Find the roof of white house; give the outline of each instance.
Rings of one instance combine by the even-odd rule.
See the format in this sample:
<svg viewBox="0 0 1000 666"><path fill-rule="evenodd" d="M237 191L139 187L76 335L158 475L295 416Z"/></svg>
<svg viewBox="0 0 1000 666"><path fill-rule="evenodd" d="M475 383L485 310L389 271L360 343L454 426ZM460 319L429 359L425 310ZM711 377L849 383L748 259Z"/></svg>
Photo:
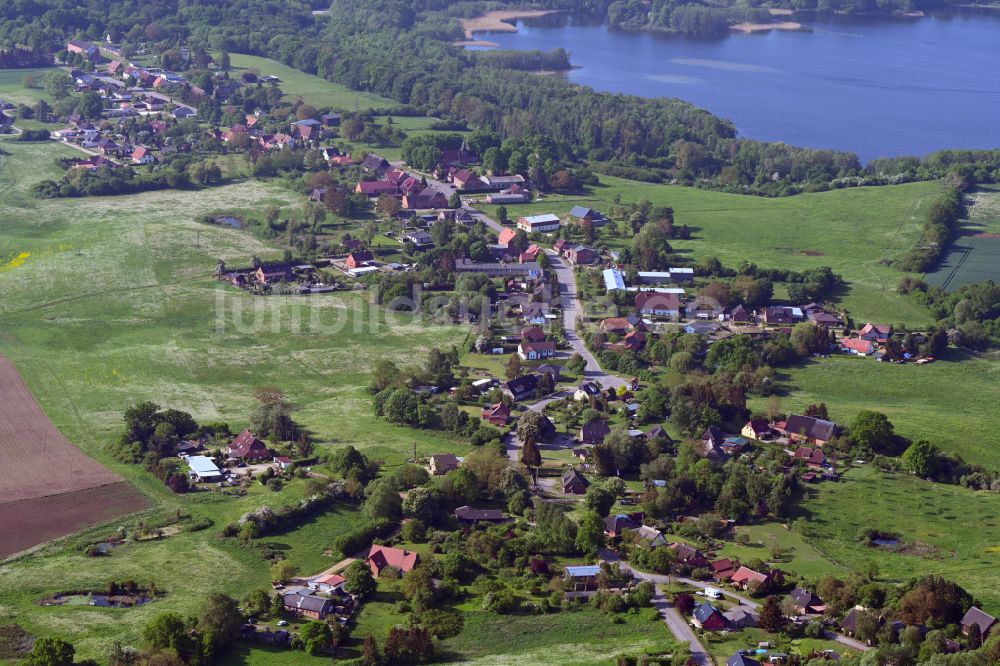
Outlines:
<svg viewBox="0 0 1000 666"><path fill-rule="evenodd" d="M530 224L559 223L560 219L557 215L551 213L547 214L542 214L524 217L523 220Z"/></svg>
<svg viewBox="0 0 1000 666"><path fill-rule="evenodd" d="M622 272L615 268L608 268L603 271L603 273L606 289L609 291L617 289L625 289L624 278Z"/></svg>
<svg viewBox="0 0 1000 666"><path fill-rule="evenodd" d="M215 464L212 459L206 456L189 456L187 459L188 466L192 471L201 476L216 474L221 474L220 470Z"/></svg>

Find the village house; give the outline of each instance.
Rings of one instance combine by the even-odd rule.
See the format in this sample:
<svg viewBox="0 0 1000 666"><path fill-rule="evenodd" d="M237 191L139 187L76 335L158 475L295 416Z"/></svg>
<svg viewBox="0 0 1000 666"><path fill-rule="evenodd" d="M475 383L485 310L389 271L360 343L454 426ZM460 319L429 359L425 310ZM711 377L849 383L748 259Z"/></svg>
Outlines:
<svg viewBox="0 0 1000 666"><path fill-rule="evenodd" d="M609 426L603 421L594 421L581 427L578 437L578 441L583 444L589 444L591 445L602 444L607 436L610 432Z"/></svg>
<svg viewBox="0 0 1000 666"><path fill-rule="evenodd" d="M347 267L353 269L365 266L370 262L374 261L374 257L371 251L367 250L357 250L348 254L345 263Z"/></svg>
<svg viewBox="0 0 1000 666"><path fill-rule="evenodd" d="M537 325L529 325L521 328L520 335L523 342L541 342L545 340L546 335L543 329Z"/></svg>
<svg viewBox="0 0 1000 666"><path fill-rule="evenodd" d="M677 542L679 543L673 543L669 546L670 550L674 552L675 561L681 564L695 568L699 568L703 567L707 564L707 560L703 554L698 550L689 545Z"/></svg>
<svg viewBox="0 0 1000 666"><path fill-rule="evenodd" d="M624 347L634 352L640 351L645 345L647 338L646 334L642 331L638 330L633 330L626 334L621 344Z"/></svg>
<svg viewBox="0 0 1000 666"><path fill-rule="evenodd" d="M742 606L738 606L724 613L725 618L728 626L731 630L739 630L747 628L754 628L759 626L759 615L751 610ZM733 663L731 661L726 664Z"/></svg>
<svg viewBox="0 0 1000 666"><path fill-rule="evenodd" d="M460 462L458 458L453 454L439 454L430 456L429 464L430 470L433 475L444 475L451 471L459 468Z"/></svg>
<svg viewBox="0 0 1000 666"><path fill-rule="evenodd" d="M503 392L509 396L515 401L519 401L529 397L533 397L537 389L538 379L538 375L532 374L526 374L504 383Z"/></svg>
<svg viewBox="0 0 1000 666"><path fill-rule="evenodd" d="M764 418L755 418L748 421L741 430L741 434L748 439L759 440L768 440L771 436L771 428L769 422Z"/></svg>
<svg viewBox="0 0 1000 666"><path fill-rule="evenodd" d="M511 409L505 404L501 402L492 405L482 410L481 418L492 425L499 426L505 426L509 424L511 420Z"/></svg>
<svg viewBox="0 0 1000 666"><path fill-rule="evenodd" d="M518 218L516 227L528 233L542 233L555 231L559 229L560 225L560 220L558 216L553 214L543 214Z"/></svg>
<svg viewBox="0 0 1000 666"><path fill-rule="evenodd" d="M843 322L835 315L826 312L822 310L816 310L808 313L807 317L809 321L816 325L828 328L832 328L841 326Z"/></svg>
<svg viewBox="0 0 1000 666"><path fill-rule="evenodd" d="M692 621L695 626L705 631L720 631L725 629L727 625L726 619L721 611L714 605L706 601L697 606L692 613Z"/></svg>
<svg viewBox="0 0 1000 666"><path fill-rule="evenodd" d="M675 318L679 317L681 304L678 295L673 293L663 293L655 291L641 291L636 294L635 305L638 312L643 315Z"/></svg>
<svg viewBox="0 0 1000 666"><path fill-rule="evenodd" d="M484 184L482 180L474 173L467 169L459 169L453 173L449 173L448 181L455 185L457 189L462 190L480 189Z"/></svg>
<svg viewBox="0 0 1000 666"><path fill-rule="evenodd" d="M282 598L284 610L297 617L307 617L314 620L323 620L334 611L335 604L334 600L316 595L304 590L285 593Z"/></svg>
<svg viewBox="0 0 1000 666"><path fill-rule="evenodd" d="M626 530L636 530L642 525L627 515L621 514L616 515L610 515L604 518L605 534L608 538L616 539L622 536Z"/></svg>
<svg viewBox="0 0 1000 666"><path fill-rule="evenodd" d="M133 164L142 165L152 164L156 162L156 158L152 153L151 149L144 146L138 146L132 151L131 158Z"/></svg>
<svg viewBox="0 0 1000 666"><path fill-rule="evenodd" d="M370 198L377 198L383 195L399 195L399 187L391 182L375 181L359 181L355 188L355 192L366 196Z"/></svg>
<svg viewBox="0 0 1000 666"><path fill-rule="evenodd" d="M714 561L709 563L708 567L714 580L721 582L729 580L736 571L738 567L737 562L727 558Z"/></svg>
<svg viewBox="0 0 1000 666"><path fill-rule="evenodd" d="M264 443L251 433L249 429L245 429L238 435L228 447L227 452L229 457L246 461L258 461L265 460L272 457L270 452Z"/></svg>
<svg viewBox="0 0 1000 666"><path fill-rule="evenodd" d="M510 520L503 511L492 509L477 509L467 506L463 506L455 509L454 514L459 523L475 525L482 523L497 524L508 522Z"/></svg>
<svg viewBox="0 0 1000 666"><path fill-rule="evenodd" d="M430 187L426 187L418 192L408 192L403 195L402 204L403 208L409 210L425 209L446 208L448 204L447 196Z"/></svg>
<svg viewBox="0 0 1000 666"><path fill-rule="evenodd" d="M556 349L555 343L550 341L536 342L523 341L518 346L518 355L525 360L539 360L553 357Z"/></svg>
<svg viewBox="0 0 1000 666"><path fill-rule="evenodd" d="M550 363L546 363L536 367L535 372L540 375L551 374L553 381L558 381L560 378L562 370L562 366L556 365Z"/></svg>
<svg viewBox="0 0 1000 666"><path fill-rule="evenodd" d="M573 245L565 249L563 253L567 260L576 265L585 265L593 263L598 259L597 251L589 247Z"/></svg>
<svg viewBox="0 0 1000 666"><path fill-rule="evenodd" d="M366 172L380 176L386 172L390 167L389 162L381 156L369 152L361 163L361 168Z"/></svg>
<svg viewBox="0 0 1000 666"><path fill-rule="evenodd" d="M841 350L848 353L859 356L868 356L877 353L877 347L872 341L859 338L842 337L840 342Z"/></svg>
<svg viewBox="0 0 1000 666"><path fill-rule="evenodd" d="M601 389L595 382L585 382L574 392L574 400L577 401L587 400L592 397L599 397L602 393Z"/></svg>
<svg viewBox="0 0 1000 666"><path fill-rule="evenodd" d="M664 535L658 530L652 527L641 525L635 529L635 533L638 538L645 541L653 548L664 546L668 543Z"/></svg>
<svg viewBox="0 0 1000 666"><path fill-rule="evenodd" d="M392 567L396 569L402 574L412 571L419 562L419 554L403 549L379 545L372 545L366 560L374 576L378 577L385 569Z"/></svg>
<svg viewBox="0 0 1000 666"><path fill-rule="evenodd" d="M290 457L286 456L274 456L272 463L275 468L281 471L286 471L290 469L294 466L294 461Z"/></svg>
<svg viewBox="0 0 1000 666"><path fill-rule="evenodd" d="M526 250L519 255L519 260L521 263L536 262L540 253L542 252L541 248L536 244L531 244Z"/></svg>
<svg viewBox="0 0 1000 666"><path fill-rule="evenodd" d="M745 324L751 320L751 314L741 303L731 310L730 317L731 321L738 324Z"/></svg>
<svg viewBox="0 0 1000 666"><path fill-rule="evenodd" d="M343 593L346 582L346 578L338 574L329 574L321 575L311 580L309 584L310 588L325 594L334 594Z"/></svg>
<svg viewBox="0 0 1000 666"><path fill-rule="evenodd" d="M516 184L508 188L502 190L498 193L492 193L487 195L487 202L493 204L501 205L525 203L529 202L531 198L530 192L520 185Z"/></svg>
<svg viewBox="0 0 1000 666"><path fill-rule="evenodd" d="M743 650L740 650L733 654L726 662L726 666L762 666L762 662L745 654Z"/></svg>
<svg viewBox="0 0 1000 666"><path fill-rule="evenodd" d="M812 442L818 446L823 446L839 434L839 427L832 421L801 415L792 414L788 417L780 431L794 441Z"/></svg>
<svg viewBox="0 0 1000 666"><path fill-rule="evenodd" d="M886 343L893 333L892 324L879 324L868 323L859 331L858 336L860 339L881 344Z"/></svg>
<svg viewBox="0 0 1000 666"><path fill-rule="evenodd" d="M587 488L590 484L583 475L579 473L576 469L571 467L564 472L561 476L561 485L563 494L585 494Z"/></svg>
<svg viewBox="0 0 1000 666"><path fill-rule="evenodd" d="M997 622L996 618L986 613L976 606L971 606L960 621L961 630L963 635L968 636L973 625L978 625L981 636L984 640L996 626Z"/></svg>
<svg viewBox="0 0 1000 666"><path fill-rule="evenodd" d="M520 277L528 279L537 279L542 277L543 271L539 265L533 262L525 263L479 263L465 258L456 261L455 272L460 273L467 272L482 273L492 277Z"/></svg>
<svg viewBox="0 0 1000 666"><path fill-rule="evenodd" d="M822 449L802 446L797 448L792 454L792 460L804 462L810 469L821 469L826 462L826 458Z"/></svg>
<svg viewBox="0 0 1000 666"><path fill-rule="evenodd" d="M633 324L625 317L611 317L601 321L600 327L603 332L611 334L623 335L633 329Z"/></svg>
<svg viewBox="0 0 1000 666"><path fill-rule="evenodd" d="M216 465L212 459L206 456L187 456L186 461L190 471L189 472L190 476L199 482L218 482L222 480L223 476L221 471Z"/></svg>
<svg viewBox="0 0 1000 666"><path fill-rule="evenodd" d="M66 44L66 49L69 53L78 54L91 61L96 62L100 60L100 49L95 45L86 41L73 39Z"/></svg>
<svg viewBox="0 0 1000 666"><path fill-rule="evenodd" d="M766 585L770 583L772 578L771 572L764 574L744 566L740 566L734 574L729 578L729 582L736 587L745 590L753 583L761 585Z"/></svg>
<svg viewBox="0 0 1000 666"><path fill-rule="evenodd" d="M787 306L773 306L765 308L763 316L763 322L768 325L790 325L804 320L804 315L800 308Z"/></svg>
<svg viewBox="0 0 1000 666"><path fill-rule="evenodd" d="M586 591L597 590L597 580L601 573L600 567L596 565L582 565L580 566L567 566L565 577L573 592Z"/></svg>
<svg viewBox="0 0 1000 666"><path fill-rule="evenodd" d="M511 228L505 228L499 233L498 240L498 245L504 248L508 248L517 235L516 230Z"/></svg>
<svg viewBox="0 0 1000 666"><path fill-rule="evenodd" d="M569 216L574 222L582 224L585 220L591 223L595 226L602 226L607 222L607 218L600 212L592 208L581 206L574 206L570 211Z"/></svg>
<svg viewBox="0 0 1000 666"><path fill-rule="evenodd" d="M815 593L800 587L797 587L791 592L790 597L797 611L800 615L811 614L820 614L824 613L826 608L823 602Z"/></svg>

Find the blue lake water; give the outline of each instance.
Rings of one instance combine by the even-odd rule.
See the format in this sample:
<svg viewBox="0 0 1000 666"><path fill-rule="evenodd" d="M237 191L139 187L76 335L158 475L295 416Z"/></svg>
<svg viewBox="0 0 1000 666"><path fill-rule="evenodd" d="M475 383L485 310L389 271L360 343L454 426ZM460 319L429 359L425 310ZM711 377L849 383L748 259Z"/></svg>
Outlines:
<svg viewBox="0 0 1000 666"><path fill-rule="evenodd" d="M742 136L805 146L853 151L865 161L881 156L922 155L944 148L1000 148L1000 12L880 20L876 19L838 18L811 21L797 18L810 32L776 31L706 40L611 29L593 18L559 15L517 22L518 33L482 33L476 37L496 42L504 49L568 49L575 69L565 75L572 81L602 91L684 99L734 122Z"/></svg>

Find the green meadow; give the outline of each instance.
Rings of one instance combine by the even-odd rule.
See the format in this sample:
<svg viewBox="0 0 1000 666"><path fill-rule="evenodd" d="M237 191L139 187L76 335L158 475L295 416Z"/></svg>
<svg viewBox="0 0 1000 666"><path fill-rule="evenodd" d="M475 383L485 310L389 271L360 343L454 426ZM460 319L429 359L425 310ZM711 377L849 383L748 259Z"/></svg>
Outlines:
<svg viewBox="0 0 1000 666"><path fill-rule="evenodd" d="M236 73L252 68L265 76L276 76L281 80L280 87L284 91L286 100L300 97L307 103L317 108L328 107L350 111L384 107L395 107L398 103L371 93L355 91L343 86L287 66L269 58L235 53L231 55L231 64Z"/></svg>
<svg viewBox="0 0 1000 666"><path fill-rule="evenodd" d="M879 363L872 359L838 355L824 359L811 359L793 368L780 371L778 376L789 388L788 394L781 397L782 410L788 412L801 411L810 404L826 402L832 419L840 423L847 423L861 410L874 409L885 413L894 424L896 432L911 439L927 439L944 451L957 454L972 463L993 467L997 464L995 432L1000 431L1000 362L995 354L978 354L957 350L950 350L943 358L927 365ZM761 398L751 402L751 408L763 408L765 400Z"/></svg>
<svg viewBox="0 0 1000 666"><path fill-rule="evenodd" d="M866 466L850 470L839 483L824 483L810 490L800 506L800 515L808 519L807 540L838 566L856 570L869 563L877 564L882 580L900 582L916 576L934 574L955 580L980 600L988 612L1000 612L1000 593L997 589L995 574L1000 561L1000 494L983 491L971 491L961 487L926 482L906 475L890 474ZM904 544L899 553L868 547L857 539L864 528L872 528L898 535Z"/></svg>
<svg viewBox="0 0 1000 666"><path fill-rule="evenodd" d="M617 194L626 203L648 199L654 204L674 207L676 225L687 225L693 229L692 239L671 242L679 253L696 260L714 256L732 268L748 260L760 266L803 270L828 265L849 283L839 302L854 318L892 321L918 327L931 323L927 310L895 290L903 273L884 264L884 260L898 258L908 251L923 221L924 206L940 191L939 183L925 182L888 187L855 188L777 198L765 198L723 193L678 186L647 184L601 175L600 184L583 195L546 195L540 202L507 206L511 217L548 212L564 215L576 204L609 211ZM630 238L608 238L609 245L619 248L630 242ZM495 213L496 206L483 206L487 212Z"/></svg>

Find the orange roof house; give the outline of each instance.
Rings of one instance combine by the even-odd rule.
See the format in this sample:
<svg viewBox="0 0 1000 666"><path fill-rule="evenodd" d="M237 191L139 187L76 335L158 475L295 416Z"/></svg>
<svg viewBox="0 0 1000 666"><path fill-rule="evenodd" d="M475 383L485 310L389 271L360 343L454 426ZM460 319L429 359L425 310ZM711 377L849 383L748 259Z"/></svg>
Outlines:
<svg viewBox="0 0 1000 666"><path fill-rule="evenodd" d="M378 545L372 545L367 558L367 562L374 576L379 576L382 571L389 567L393 567L404 573L412 571L419 562L419 555L414 552L402 549Z"/></svg>

